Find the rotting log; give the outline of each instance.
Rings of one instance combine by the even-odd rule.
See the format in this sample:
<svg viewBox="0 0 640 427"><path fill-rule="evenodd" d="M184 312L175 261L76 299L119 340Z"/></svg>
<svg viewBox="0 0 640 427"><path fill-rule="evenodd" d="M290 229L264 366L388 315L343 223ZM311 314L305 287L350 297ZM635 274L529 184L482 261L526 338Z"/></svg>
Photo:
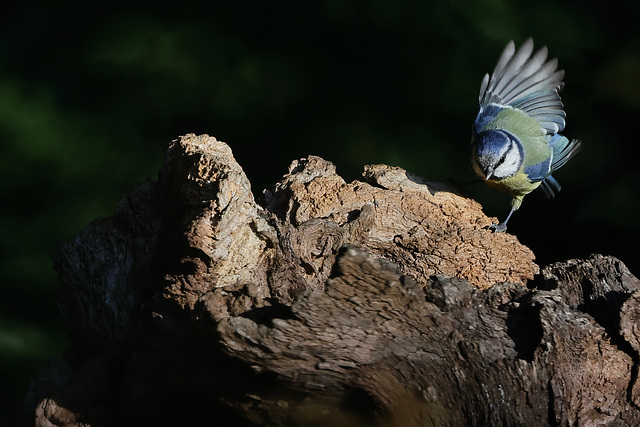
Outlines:
<svg viewBox="0 0 640 427"><path fill-rule="evenodd" d="M187 425L205 420L211 425L391 425L396 426L639 425L640 386L637 382L639 350L640 283L618 259L599 255L553 264L539 271L532 252L512 235L488 230L496 220L485 216L479 204L443 184L426 181L400 168L381 165L366 166L362 181L344 182L331 163L313 155L293 162L285 176L256 203L247 178L227 145L208 136L187 135L172 143L156 183L148 180L129 191L111 217L94 221L74 239L54 250L54 264L61 280L59 306L73 347L64 358L54 359L40 371L24 401L23 423L60 426L143 425Z"/></svg>

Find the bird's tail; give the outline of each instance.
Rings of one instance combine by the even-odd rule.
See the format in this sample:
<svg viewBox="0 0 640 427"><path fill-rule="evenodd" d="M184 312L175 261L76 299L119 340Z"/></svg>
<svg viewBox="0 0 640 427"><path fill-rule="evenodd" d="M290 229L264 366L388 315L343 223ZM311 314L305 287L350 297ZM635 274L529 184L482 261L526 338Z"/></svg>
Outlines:
<svg viewBox="0 0 640 427"><path fill-rule="evenodd" d="M559 182L552 176L548 175L541 183L541 187L547 198L551 199L555 197L555 196L562 188Z"/></svg>

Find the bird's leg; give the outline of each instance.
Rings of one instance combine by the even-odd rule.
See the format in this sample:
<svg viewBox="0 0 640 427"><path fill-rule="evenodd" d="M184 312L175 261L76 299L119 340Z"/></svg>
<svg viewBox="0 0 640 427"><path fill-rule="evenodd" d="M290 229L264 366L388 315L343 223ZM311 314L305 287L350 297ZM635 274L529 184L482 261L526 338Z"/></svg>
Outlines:
<svg viewBox="0 0 640 427"><path fill-rule="evenodd" d="M495 233L502 232L506 232L507 228L507 223L512 215L517 209L517 207L513 206L512 207L506 219L498 224L492 224L489 228L495 232Z"/></svg>
<svg viewBox="0 0 640 427"><path fill-rule="evenodd" d="M507 228L507 223L511 217L514 212L521 206L524 195L517 195L512 198L511 203L511 209L506 219L498 224L496 225L491 225L489 228L495 232L506 232Z"/></svg>

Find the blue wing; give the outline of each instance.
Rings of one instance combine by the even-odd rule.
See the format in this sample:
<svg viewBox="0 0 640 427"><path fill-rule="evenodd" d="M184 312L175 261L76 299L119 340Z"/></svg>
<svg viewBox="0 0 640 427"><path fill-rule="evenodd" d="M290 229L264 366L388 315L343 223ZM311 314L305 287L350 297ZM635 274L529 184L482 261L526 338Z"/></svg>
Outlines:
<svg viewBox="0 0 640 427"><path fill-rule="evenodd" d="M539 182L544 180L548 177L551 172L551 159L549 158L535 165L525 166L524 171L528 178L532 182Z"/></svg>
<svg viewBox="0 0 640 427"><path fill-rule="evenodd" d="M481 109L493 103L508 105L521 110L538 121L547 134L554 134L563 130L565 125L565 115L559 92L563 86L564 70L557 70L557 59L546 61L548 52L545 46L532 55L534 46L531 37L516 51L512 40L505 48L491 76L485 75L481 85L479 100Z"/></svg>
<svg viewBox="0 0 640 427"><path fill-rule="evenodd" d="M481 106L473 126L473 131L475 135L486 130L486 126L497 116L499 112L506 108L497 104L490 104L485 106Z"/></svg>
<svg viewBox="0 0 640 427"><path fill-rule="evenodd" d="M541 187L547 197L552 198L561 190L561 186L557 180L551 175L552 172L560 168L574 156L580 149L582 145L580 141L575 139L570 141L562 135L558 134L548 137L548 142L552 149L553 153L550 169L547 176L542 179ZM525 173L527 172L527 168L525 168Z"/></svg>
<svg viewBox="0 0 640 427"><path fill-rule="evenodd" d="M582 143L576 139L570 141L565 137L561 135L554 135L549 138L548 142L553 151L553 161L551 167L554 171L565 165L582 147Z"/></svg>

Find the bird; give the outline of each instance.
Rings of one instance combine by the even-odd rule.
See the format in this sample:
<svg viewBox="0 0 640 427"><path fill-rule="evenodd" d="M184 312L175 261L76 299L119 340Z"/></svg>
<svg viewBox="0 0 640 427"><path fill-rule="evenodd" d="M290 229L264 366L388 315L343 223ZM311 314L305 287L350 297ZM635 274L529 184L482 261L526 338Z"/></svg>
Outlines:
<svg viewBox="0 0 640 427"><path fill-rule="evenodd" d="M517 51L513 41L508 42L490 76L488 72L482 79L479 96L479 108L472 130L471 168L490 186L511 195L511 209L505 220L490 227L494 232L506 232L508 222L515 211L519 209L525 196L540 186L548 198L553 198L562 188L552 174L575 156L582 147L581 141L574 139L570 140L558 132L564 131L566 114L559 94L564 86L564 70L558 70L557 58L547 60L548 50L546 45L535 52L533 38L528 38Z"/></svg>

